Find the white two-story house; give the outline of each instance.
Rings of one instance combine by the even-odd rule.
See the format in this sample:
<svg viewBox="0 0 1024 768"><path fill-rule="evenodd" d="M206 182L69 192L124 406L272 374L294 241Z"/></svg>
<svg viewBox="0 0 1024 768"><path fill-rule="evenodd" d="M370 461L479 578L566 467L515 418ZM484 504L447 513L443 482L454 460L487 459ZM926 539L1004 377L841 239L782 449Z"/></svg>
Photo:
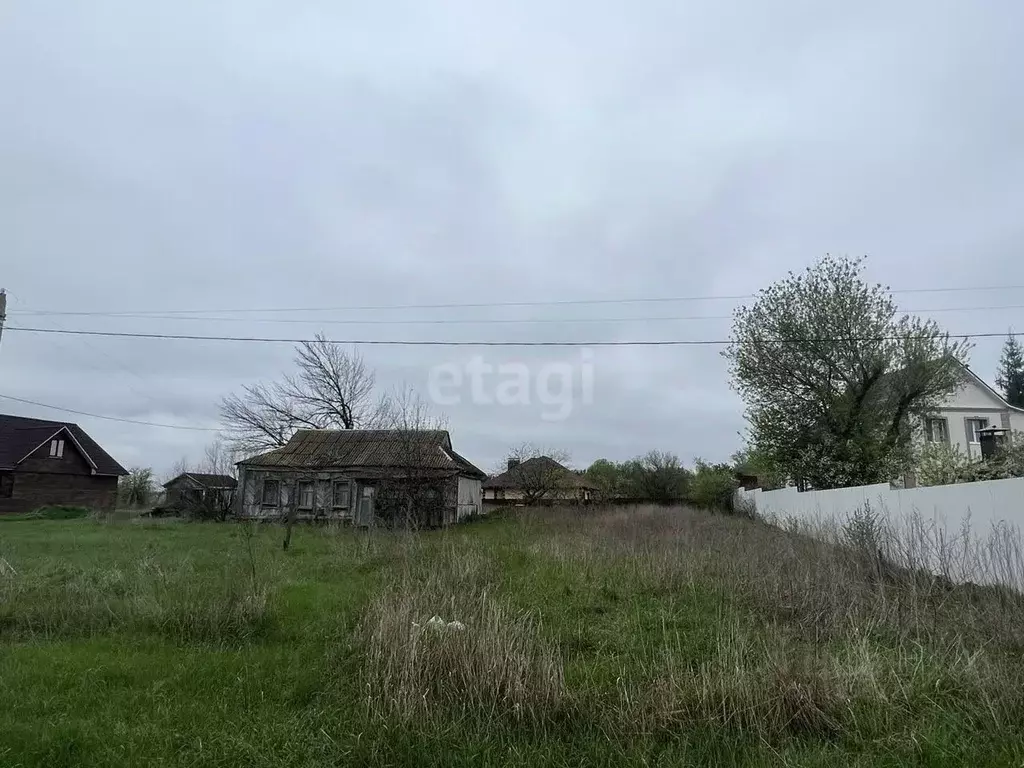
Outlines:
<svg viewBox="0 0 1024 768"><path fill-rule="evenodd" d="M1009 430L1008 441L1014 431L1024 432L1024 409L1009 405L995 390L966 366L963 384L936 412L926 419L923 425L923 436L926 441L944 443L972 458L981 458L979 430L988 427L995 427Z"/></svg>

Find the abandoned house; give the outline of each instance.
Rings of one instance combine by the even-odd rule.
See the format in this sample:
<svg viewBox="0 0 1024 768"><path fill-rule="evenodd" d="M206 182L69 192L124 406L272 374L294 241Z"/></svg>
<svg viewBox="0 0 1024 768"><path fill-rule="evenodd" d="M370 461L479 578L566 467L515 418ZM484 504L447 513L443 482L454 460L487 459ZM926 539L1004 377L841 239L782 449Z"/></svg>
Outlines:
<svg viewBox="0 0 1024 768"><path fill-rule="evenodd" d="M485 480L482 486L484 502L494 505L511 504L545 504L590 502L597 491L597 486L584 475L575 472L546 455L524 460L508 459L506 471Z"/></svg>
<svg viewBox="0 0 1024 768"><path fill-rule="evenodd" d="M76 424L0 414L0 513L24 513L46 506L67 506L82 507L104 512L114 511L117 500L118 480L128 472Z"/></svg>
<svg viewBox="0 0 1024 768"><path fill-rule="evenodd" d="M453 450L449 432L442 430L298 430L285 446L239 462L239 490L235 505L239 517L285 519L290 513L298 520L335 520L360 526L435 528L445 526L481 513L481 483L486 474Z"/></svg>
<svg viewBox="0 0 1024 768"><path fill-rule="evenodd" d="M165 492L165 499L161 506L165 509L184 512L199 510L208 510L212 513L221 512L227 513L231 510L237 485L236 479L228 475L191 472L187 472L177 476L163 485Z"/></svg>

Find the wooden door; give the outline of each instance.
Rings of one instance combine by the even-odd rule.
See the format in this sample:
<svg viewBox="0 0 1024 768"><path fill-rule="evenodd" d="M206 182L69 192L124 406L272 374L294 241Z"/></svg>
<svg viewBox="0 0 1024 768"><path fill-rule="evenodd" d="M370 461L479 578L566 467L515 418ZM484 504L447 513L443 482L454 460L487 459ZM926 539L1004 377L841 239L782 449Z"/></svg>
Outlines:
<svg viewBox="0 0 1024 768"><path fill-rule="evenodd" d="M372 525L374 516L374 496L375 488L372 486L362 486L359 496L358 505L356 511L356 525L363 526L368 526Z"/></svg>

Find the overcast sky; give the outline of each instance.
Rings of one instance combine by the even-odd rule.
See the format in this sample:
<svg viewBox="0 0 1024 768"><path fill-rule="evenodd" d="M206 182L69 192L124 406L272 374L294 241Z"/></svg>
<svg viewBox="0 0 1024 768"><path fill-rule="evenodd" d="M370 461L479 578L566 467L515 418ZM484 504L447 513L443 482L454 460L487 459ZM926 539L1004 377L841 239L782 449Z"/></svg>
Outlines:
<svg viewBox="0 0 1024 768"><path fill-rule="evenodd" d="M10 292L9 326L0 349L0 394L109 416L193 427L216 427L220 397L286 369L292 352L287 344L89 338L16 332L15 326L295 338L323 332L337 339L556 341L727 338L734 299L648 303L498 307L487 303L746 295L829 252L869 255L870 275L898 289L1024 285L1024 55L1019 51L1024 5L1013 0L832 3L792 0L421 2L61 2L22 0L0 10L0 284ZM583 403L581 348L463 348L376 346L361 348L384 388L407 382L427 393L431 365L523 362L534 377L531 405L474 404L468 383L447 411L456 448L485 469L493 468L509 445L527 440L567 451L580 467L601 456L620 460L654 449L724 461L739 445L742 405L730 391L719 346L593 348L593 398ZM0 400L3 412L78 421L122 463L166 470L183 455L198 459L212 432L129 425ZM997 291L897 294L904 309L926 310L956 334L1024 329L1024 308L931 312L954 307L1024 307L1024 287ZM547 421L535 396L546 365L574 365L576 398L569 418ZM190 319L39 315L38 310L104 312L198 310ZM972 367L992 382L1001 339L977 341ZM350 307L476 303L477 307L356 310ZM340 308L333 311L224 313L221 309Z"/></svg>

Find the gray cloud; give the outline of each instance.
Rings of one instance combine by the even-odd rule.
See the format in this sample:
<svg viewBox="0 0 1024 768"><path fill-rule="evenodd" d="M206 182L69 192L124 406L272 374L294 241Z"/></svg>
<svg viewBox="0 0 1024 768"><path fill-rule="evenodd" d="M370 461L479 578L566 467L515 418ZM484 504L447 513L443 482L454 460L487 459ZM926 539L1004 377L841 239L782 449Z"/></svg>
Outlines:
<svg viewBox="0 0 1024 768"><path fill-rule="evenodd" d="M236 315L234 321L37 316L32 309L101 311L345 306L746 294L829 251L870 254L870 275L897 288L1024 284L1019 203L1024 191L1024 115L1017 36L1024 10L1008 1L975 8L952 2L864 3L836 10L808 0L641 4L448 3L443 12L423 4L243 3L107 4L82 8L41 1L8 8L0 32L0 278L12 294L10 325L176 333L306 337L321 329L338 339L575 340L727 337L728 320L573 323L576 318L727 315L736 301L624 305L466 308ZM448 409L458 448L487 467L512 443L528 440L568 449L583 465L601 455L621 459L654 448L724 460L737 446L743 416L715 347L595 348L595 401L562 422L544 422L537 408L459 404ZM0 349L0 393L126 418L208 427L221 395L285 369L289 346L40 336L11 330ZM524 361L534 369L575 354L572 349L366 347L363 352L385 388L408 382L425 389L431 366L483 354L490 362ZM122 461L165 468L183 454L200 455L207 434L80 419ZM988 293L899 295L909 309L1024 304L1024 290ZM1024 328L1021 309L936 313L954 333ZM565 318L565 324L331 325L330 320L540 318ZM1001 342L979 340L973 365L991 380ZM5 410L57 417L55 413L7 402Z"/></svg>

